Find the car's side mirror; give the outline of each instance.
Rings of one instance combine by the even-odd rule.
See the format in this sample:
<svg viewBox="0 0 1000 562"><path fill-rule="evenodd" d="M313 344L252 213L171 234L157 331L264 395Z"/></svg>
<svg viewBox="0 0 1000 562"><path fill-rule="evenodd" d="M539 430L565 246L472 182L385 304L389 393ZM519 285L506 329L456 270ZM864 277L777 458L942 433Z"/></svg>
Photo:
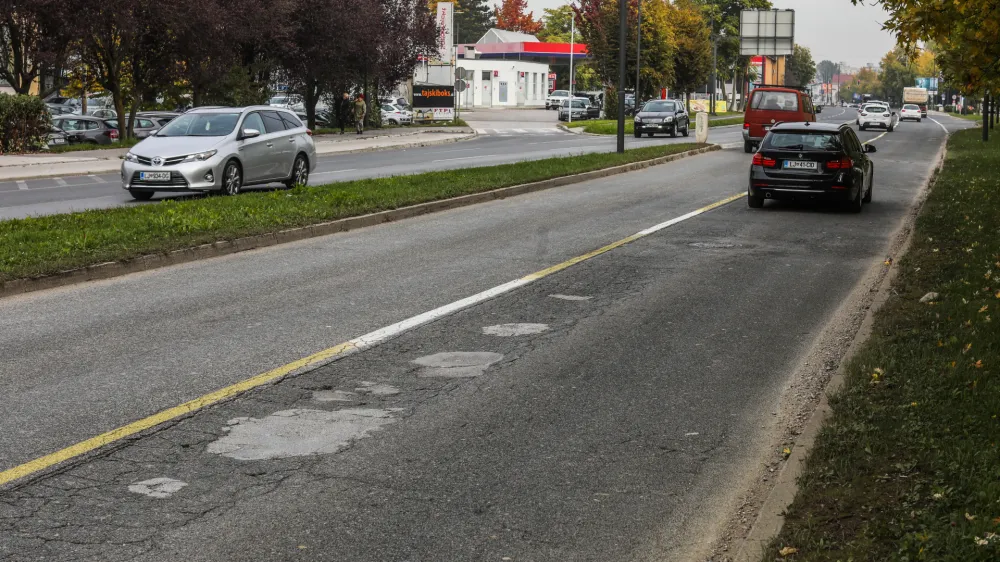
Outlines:
<svg viewBox="0 0 1000 562"><path fill-rule="evenodd" d="M822 113L822 107L816 107L816 113Z"/></svg>
<svg viewBox="0 0 1000 562"><path fill-rule="evenodd" d="M261 133L256 129L246 128L242 130L241 139L250 139L254 138L259 137Z"/></svg>
<svg viewBox="0 0 1000 562"><path fill-rule="evenodd" d="M874 145L867 144L865 145L864 146L864 152L867 153L874 153L878 151Z"/></svg>

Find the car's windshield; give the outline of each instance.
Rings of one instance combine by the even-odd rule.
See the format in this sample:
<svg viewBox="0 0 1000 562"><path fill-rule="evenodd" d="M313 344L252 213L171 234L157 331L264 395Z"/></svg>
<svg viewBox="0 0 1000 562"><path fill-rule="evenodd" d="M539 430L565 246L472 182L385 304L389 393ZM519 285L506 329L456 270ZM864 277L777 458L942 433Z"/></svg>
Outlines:
<svg viewBox="0 0 1000 562"><path fill-rule="evenodd" d="M568 96L568 91L558 90L554 91L549 95L554 96Z"/></svg>
<svg viewBox="0 0 1000 562"><path fill-rule="evenodd" d="M798 111L798 95L791 92L769 91L755 91L751 101L751 109L770 111Z"/></svg>
<svg viewBox="0 0 1000 562"><path fill-rule="evenodd" d="M672 112L676 111L676 104L671 101L652 101L645 104L642 109L642 112Z"/></svg>
<svg viewBox="0 0 1000 562"><path fill-rule="evenodd" d="M588 104L587 100L583 100L574 99L572 102L572 108L586 108ZM565 108L570 106L570 100L564 100L561 105L561 106Z"/></svg>
<svg viewBox="0 0 1000 562"><path fill-rule="evenodd" d="M827 151L838 151L842 149L839 133L833 132L805 131L773 131L766 138L764 142L764 148L783 150Z"/></svg>
<svg viewBox="0 0 1000 562"><path fill-rule="evenodd" d="M226 136L234 130L239 119L240 113L197 113L181 115L162 128L156 136L163 137L201 136L210 137Z"/></svg>

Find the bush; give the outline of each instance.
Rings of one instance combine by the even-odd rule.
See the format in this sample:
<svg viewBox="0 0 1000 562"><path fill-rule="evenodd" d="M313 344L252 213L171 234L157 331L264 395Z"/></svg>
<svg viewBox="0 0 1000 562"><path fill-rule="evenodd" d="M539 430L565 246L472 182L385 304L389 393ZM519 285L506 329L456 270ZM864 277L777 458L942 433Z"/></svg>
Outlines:
<svg viewBox="0 0 1000 562"><path fill-rule="evenodd" d="M0 154L26 152L38 150L45 146L45 140L51 125L50 117L45 104L41 98L35 96L21 95L16 96L0 94Z"/></svg>

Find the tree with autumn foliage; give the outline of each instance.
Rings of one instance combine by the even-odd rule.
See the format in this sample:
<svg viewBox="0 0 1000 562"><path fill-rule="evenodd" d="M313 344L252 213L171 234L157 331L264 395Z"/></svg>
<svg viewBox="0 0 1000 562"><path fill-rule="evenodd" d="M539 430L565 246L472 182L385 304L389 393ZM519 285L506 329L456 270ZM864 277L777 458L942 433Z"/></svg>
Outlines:
<svg viewBox="0 0 1000 562"><path fill-rule="evenodd" d="M528 12L527 7L526 0L503 0L501 5L495 7L496 27L500 29L530 34L536 34L543 26L542 22L534 19L533 12Z"/></svg>
<svg viewBox="0 0 1000 562"><path fill-rule="evenodd" d="M677 44L673 62L675 79L674 89L683 94L690 111L690 93L705 85L710 78L712 67L712 47L709 27L701 9L693 0L674 0L671 9L671 19Z"/></svg>

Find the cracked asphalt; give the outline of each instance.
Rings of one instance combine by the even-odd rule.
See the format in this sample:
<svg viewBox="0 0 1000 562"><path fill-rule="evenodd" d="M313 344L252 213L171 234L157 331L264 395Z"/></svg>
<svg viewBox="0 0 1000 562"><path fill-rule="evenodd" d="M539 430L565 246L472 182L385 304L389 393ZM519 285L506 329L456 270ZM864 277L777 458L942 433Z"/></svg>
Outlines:
<svg viewBox="0 0 1000 562"><path fill-rule="evenodd" d="M390 561L483 560L690 560L702 558L713 537L703 532L728 516L724 509L740 491L732 485L758 462L777 405L797 361L864 273L881 261L890 236L910 206L945 136L941 127L928 123L903 127L877 141L875 200L860 216L811 205L769 204L762 212L737 201L310 372L256 390L54 471L0 490L0 559L22 561L313 560ZM350 233L0 302L0 334L16 360L0 366L0 389L8 398L0 418L0 457L3 469L267 368L290 354L296 357L567 259L745 189L746 154L727 150L629 174ZM326 454L243 460L210 451L242 424L262 423L281 413L289 422L351 411L379 412L392 420L361 434L337 425L349 438ZM488 352L503 356L476 376L430 377L415 360L445 352ZM161 499L129 490L130 485L157 478L171 478L186 484ZM243 284L206 290L207 283L253 270L244 280L285 296L263 298ZM531 333L506 337L484 333L484 327L513 323L545 324ZM135 333L165 338L149 353L129 354ZM282 328L235 335L224 324L268 326L269 320ZM290 430L263 435L265 444L314 436ZM333 317L343 322L316 338L317 324ZM112 298L121 293L156 296L152 307L133 297ZM86 314L95 302L108 303L113 312ZM211 304L211 323L195 309ZM159 331L172 323L184 339ZM389 261L375 266L365 252ZM592 298L569 301L552 294Z"/></svg>

